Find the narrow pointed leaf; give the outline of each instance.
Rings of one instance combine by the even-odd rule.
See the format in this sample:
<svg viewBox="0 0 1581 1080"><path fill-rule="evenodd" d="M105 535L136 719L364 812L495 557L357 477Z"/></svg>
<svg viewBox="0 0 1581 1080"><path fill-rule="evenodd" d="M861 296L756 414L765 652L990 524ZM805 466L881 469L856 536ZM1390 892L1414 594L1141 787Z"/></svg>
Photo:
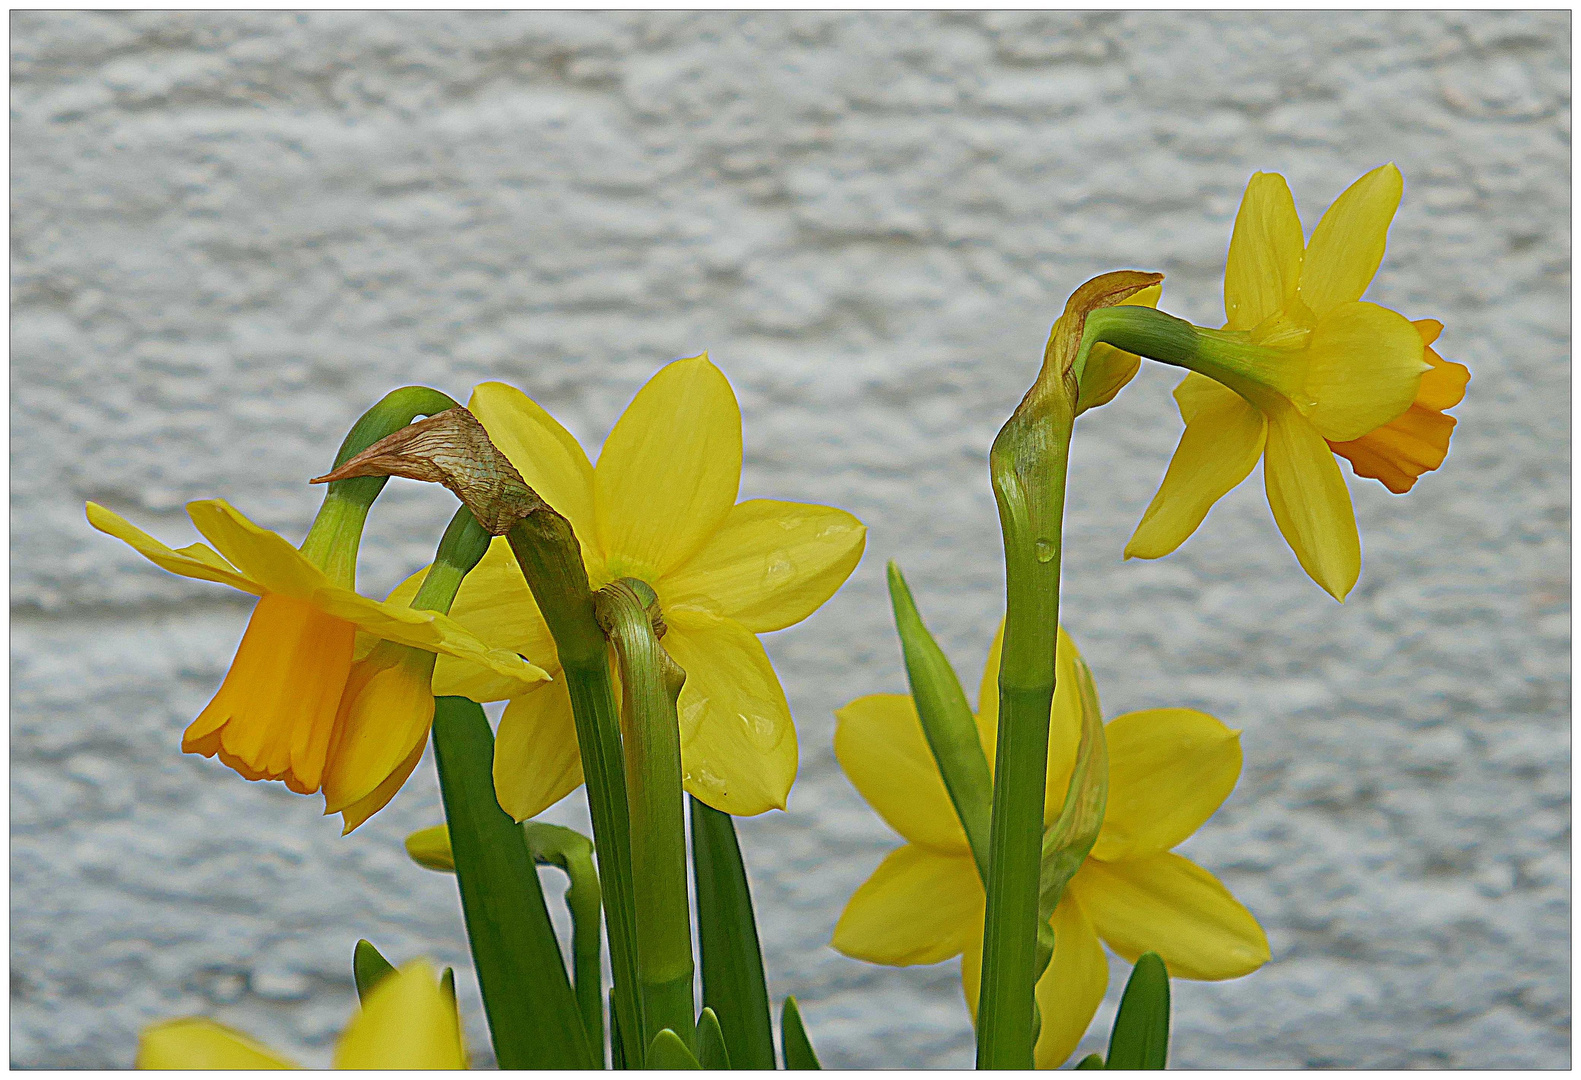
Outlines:
<svg viewBox="0 0 1581 1080"><path fill-rule="evenodd" d="M769 1070L776 1068L771 1013L750 890L731 816L692 798L690 802L696 901L704 1004L716 1013L734 1069Z"/></svg>
<svg viewBox="0 0 1581 1080"><path fill-rule="evenodd" d="M496 1055L501 1069L595 1067L523 830L498 806L492 778L493 734L480 706L464 698L444 697L436 699L433 742L465 921Z"/></svg>
<svg viewBox="0 0 1581 1080"><path fill-rule="evenodd" d="M702 1068L706 1070L729 1070L731 1067L729 1054L718 1019L713 1009L705 1006L700 1014L697 1026L698 1057Z"/></svg>
<svg viewBox="0 0 1581 1080"><path fill-rule="evenodd" d="M785 1068L789 1070L821 1070L821 1066L808 1037L794 997L787 997L783 1006L781 1021L781 1037Z"/></svg>
<svg viewBox="0 0 1581 1080"><path fill-rule="evenodd" d="M1139 958L1126 985L1111 1033L1106 1069L1162 1069L1166 1067L1170 1021L1170 993L1168 972L1164 963L1157 953L1147 952Z"/></svg>
<svg viewBox="0 0 1581 1080"><path fill-rule="evenodd" d="M656 1035L648 1050L646 1065L649 1070L698 1070L702 1068L698 1061L678 1035L672 1029L664 1028Z"/></svg>
<svg viewBox="0 0 1581 1080"><path fill-rule="evenodd" d="M610 1039L611 1065L612 1069L624 1071L628 1068L616 1005L615 990L611 988L608 995L610 1022Z"/></svg>
<svg viewBox="0 0 1581 1080"><path fill-rule="evenodd" d="M1103 1057L1096 1053L1090 1053L1079 1062L1074 1068L1077 1070L1101 1070L1105 1068Z"/></svg>
<svg viewBox="0 0 1581 1080"><path fill-rule="evenodd" d="M888 580L894 615L913 698L927 742L939 768L983 881L987 880L988 856L993 779L972 712L955 671L923 622L899 566L892 560L888 566Z"/></svg>
<svg viewBox="0 0 1581 1080"><path fill-rule="evenodd" d="M354 949L353 966L354 979L360 1001L364 1002L376 984L386 976L393 973L395 969L370 942L364 939L358 941Z"/></svg>

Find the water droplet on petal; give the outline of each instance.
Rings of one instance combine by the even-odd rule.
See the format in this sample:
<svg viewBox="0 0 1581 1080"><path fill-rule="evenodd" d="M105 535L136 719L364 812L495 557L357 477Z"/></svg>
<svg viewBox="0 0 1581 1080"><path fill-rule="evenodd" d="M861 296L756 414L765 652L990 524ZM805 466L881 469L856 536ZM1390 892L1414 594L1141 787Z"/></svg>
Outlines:
<svg viewBox="0 0 1581 1080"><path fill-rule="evenodd" d="M777 553L769 558L763 577L763 586L776 586L790 579L795 574L795 564L782 553Z"/></svg>

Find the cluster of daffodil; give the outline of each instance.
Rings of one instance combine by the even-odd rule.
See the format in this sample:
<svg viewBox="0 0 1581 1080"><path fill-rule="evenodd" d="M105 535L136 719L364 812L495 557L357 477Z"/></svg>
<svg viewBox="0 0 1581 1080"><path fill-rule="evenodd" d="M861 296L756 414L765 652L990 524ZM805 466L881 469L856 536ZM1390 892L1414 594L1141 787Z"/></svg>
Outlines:
<svg viewBox="0 0 1581 1080"><path fill-rule="evenodd" d="M727 378L702 355L668 364L636 395L593 464L568 431L520 390L495 382L476 387L466 407L427 387L398 389L365 414L341 446L320 513L299 549L216 499L187 508L205 543L173 550L93 503L88 520L170 572L229 585L259 598L229 674L181 744L244 775L322 797L349 833L394 798L432 741L447 821L407 839L415 862L456 876L495 1057L501 1067L775 1068L775 1037L752 900L732 818L785 808L799 759L790 707L758 636L802 621L840 588L864 552L865 527L839 508L737 497L743 449L740 414ZM1148 358L1188 370L1175 393L1186 431L1125 555L1154 559L1174 551L1261 459L1273 518L1310 578L1341 600L1360 576L1358 528L1336 455L1398 494L1443 462L1468 373L1430 348L1443 328L1359 300L1379 266L1404 183L1389 164L1352 184L1306 238L1282 177L1255 174L1236 217L1225 278L1226 326L1206 330L1158 311L1162 276L1122 270L1082 285L1054 325L1038 378L995 441L988 461L1004 534L1007 612L988 654L975 713L892 563L888 582L911 693L860 696L837 712L836 757L857 790L905 841L853 895L832 931L835 949L875 964L933 964L959 955L966 1003L977 1026L979 1067L1058 1067L1075 1051L1107 990L1108 948L1135 965L1104 1056L1090 1055L1081 1067L1162 1067L1168 1042L1169 978L1222 980L1250 974L1271 956L1258 921L1211 873L1174 852L1232 793L1241 769L1240 733L1195 709L1154 708L1103 720L1092 674L1057 620L1067 454L1076 415L1114 399ZM396 970L367 942L357 943L352 971L363 1005L336 1048L337 1067L465 1067L453 981L416 959ZM431 563L380 603L356 593L357 548L368 512L390 475L444 484L462 502ZM202 1018L149 1027L138 1054L141 1067L292 1068L244 1035ZM568 970L537 877L540 864L565 872L573 929ZM818 1067L793 998L782 1003L778 1060L788 1068ZM530 819L585 784L594 837ZM495 733L479 703L507 701Z"/></svg>

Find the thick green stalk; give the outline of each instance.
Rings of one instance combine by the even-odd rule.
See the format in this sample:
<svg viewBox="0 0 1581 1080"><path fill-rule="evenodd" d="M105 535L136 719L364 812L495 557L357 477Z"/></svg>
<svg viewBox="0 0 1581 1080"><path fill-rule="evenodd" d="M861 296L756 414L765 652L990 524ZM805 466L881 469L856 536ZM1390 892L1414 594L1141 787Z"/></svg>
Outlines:
<svg viewBox="0 0 1581 1080"><path fill-rule="evenodd" d="M1053 378L1041 378L997 437L989 459L1004 537L1007 602L999 681L1000 698L982 976L978 1015L978 1068L1031 1069L1036 1027L1034 988L1037 979L1040 860L1050 712L1054 692L1062 518L1069 447L1077 396L1075 379L1055 372Z"/></svg>
<svg viewBox="0 0 1581 1080"><path fill-rule="evenodd" d="M888 581L896 623L913 698L925 736L964 831L981 879L988 882L990 831L993 779L971 709L955 672L923 622L897 563L888 563Z"/></svg>
<svg viewBox="0 0 1581 1080"><path fill-rule="evenodd" d="M622 579L598 591L596 598L597 617L614 647L620 664L626 783L630 812L632 867L638 935L638 969L646 1030L656 1032L671 1028L690 1049L694 1041L693 959L686 868L686 839L679 732L675 705L685 676L660 645L653 623L658 600L650 587L636 579Z"/></svg>
<svg viewBox="0 0 1581 1080"><path fill-rule="evenodd" d="M647 1042L638 994L637 941L627 798L620 733L620 719L606 638L595 617L594 600L576 538L567 519L545 508L524 516L505 534L556 644L557 653L572 704L595 838L611 961L615 1018L611 1025L621 1042L619 1059L629 1063L646 1061Z"/></svg>
<svg viewBox="0 0 1581 1080"><path fill-rule="evenodd" d="M996 438L990 453L990 470L1004 537L1006 576L1006 618L999 674L999 718L990 842L990 860L978 1018L978 1068L1031 1069L1038 1025L1034 991L1039 972L1039 897L1050 712L1055 688L1062 525L1070 441L1080 396L1080 371L1092 343L1084 337L1087 321L1162 280L1162 275L1121 270L1094 278L1073 293L1051 331L1039 377Z"/></svg>
<svg viewBox="0 0 1581 1080"><path fill-rule="evenodd" d="M360 538L369 510L387 482L388 477L361 477L329 483L323 503L301 547L302 553L322 569L332 581L353 589ZM430 415L455 407L457 403L447 395L427 387L410 386L390 392L359 419L343 441L334 463L337 468L367 447L409 424L415 416Z"/></svg>
<svg viewBox="0 0 1581 1080"><path fill-rule="evenodd" d="M593 858L593 844L588 838L572 829L544 822L530 821L523 825L529 850L536 863L556 866L568 876L569 884L565 899L572 918L572 951L575 994L590 1044L601 1057L603 1042L603 1002L601 948L601 897L599 879Z"/></svg>

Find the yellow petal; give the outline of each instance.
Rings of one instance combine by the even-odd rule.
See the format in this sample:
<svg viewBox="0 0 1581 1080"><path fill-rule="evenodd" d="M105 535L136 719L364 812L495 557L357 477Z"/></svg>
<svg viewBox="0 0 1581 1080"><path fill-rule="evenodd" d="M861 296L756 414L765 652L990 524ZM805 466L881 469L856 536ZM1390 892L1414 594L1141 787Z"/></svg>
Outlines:
<svg viewBox="0 0 1581 1080"><path fill-rule="evenodd" d="M1254 918L1212 874L1177 854L1163 853L1109 864L1089 858L1069 885L1091 918L1099 936L1119 954L1133 963L1144 951L1157 951L1173 977L1218 981L1247 974L1268 961L1270 953L1266 936Z"/></svg>
<svg viewBox="0 0 1581 1080"><path fill-rule="evenodd" d="M334 584L311 561L279 535L253 524L222 499L187 503L187 511L197 528L234 566L271 593L303 601L384 640L465 659L529 687L550 677L543 670L507 650L492 650L447 615L377 602Z"/></svg>
<svg viewBox="0 0 1581 1080"><path fill-rule="evenodd" d="M385 642L364 660L354 665L340 702L323 781L326 813L337 813L369 797L411 757L414 747L420 750L432 724L435 706L431 688L434 654Z"/></svg>
<svg viewBox="0 0 1581 1080"><path fill-rule="evenodd" d="M1048 968L1037 984L1036 993L1042 1024L1035 1050L1035 1064L1038 1069L1056 1069L1068 1059L1085 1033L1106 991L1108 979L1108 962L1091 921L1074 896L1067 894L1056 909L1052 921L1055 934L1055 949Z"/></svg>
<svg viewBox="0 0 1581 1080"><path fill-rule="evenodd" d="M854 569L864 550L866 528L848 512L830 507L770 500L749 500L733 507L717 532L695 554L658 584L663 611L689 606L736 621L754 633L772 632L803 620L832 596Z"/></svg>
<svg viewBox="0 0 1581 1080"><path fill-rule="evenodd" d="M927 848L909 844L890 854L850 899L835 928L832 945L846 955L869 962L897 966L938 963L960 953L971 938L980 940L983 925L984 893L971 857L964 855L944 855Z"/></svg>
<svg viewBox="0 0 1581 1080"><path fill-rule="evenodd" d="M981 928L974 939L966 942L962 951L962 966L961 970L962 986L969 1013L975 1026L976 1022L981 988L982 948Z"/></svg>
<svg viewBox="0 0 1581 1080"><path fill-rule="evenodd" d="M1343 600L1358 579L1360 571L1360 544L1348 491L1330 448L1313 426L1290 408L1269 418L1264 474L1266 493L1277 525L1310 577L1338 600Z"/></svg>
<svg viewBox="0 0 1581 1080"><path fill-rule="evenodd" d="M372 793L341 810L343 821L343 835L347 835L388 804L415 770L423 755L427 739L419 739L408 756Z"/></svg>
<svg viewBox="0 0 1581 1080"><path fill-rule="evenodd" d="M1291 193L1282 175L1258 172L1250 178L1236 218L1226 266L1224 293L1228 329L1249 330L1281 310L1296 291L1301 271L1304 244L1303 233Z"/></svg>
<svg viewBox="0 0 1581 1080"><path fill-rule="evenodd" d="M1001 664L1005 619L1001 617L989 650L979 688L979 703L976 717L979 733L992 771L995 764L998 709L999 698L998 687L998 677Z"/></svg>
<svg viewBox="0 0 1581 1080"><path fill-rule="evenodd" d="M725 520L735 502L739 486L742 448L740 415L735 396L723 374L703 355L670 363L642 388L615 426L601 452L594 479L595 503L601 544L610 577L635 576L652 584L699 549Z"/></svg>
<svg viewBox="0 0 1581 1080"><path fill-rule="evenodd" d="M353 626L300 601L270 593L258 601L231 666L215 696L183 734L182 751L215 757L250 780L281 780L300 795L319 790L334 729L338 706L352 666Z"/></svg>
<svg viewBox="0 0 1581 1080"><path fill-rule="evenodd" d="M480 562L464 579L449 616L490 648L526 656L550 672L558 672L557 649L506 539L496 537ZM482 702L514 697L525 692L520 680L464 660L441 656L435 670L434 689L436 696L460 695ZM407 603L422 581L422 571L392 592L389 603Z"/></svg>
<svg viewBox="0 0 1581 1080"><path fill-rule="evenodd" d="M358 1015L353 1019L337 1045L333 1063L334 1069L464 1069L467 1065L455 1002L444 992L431 965L417 959L382 979L369 995Z"/></svg>
<svg viewBox="0 0 1581 1080"><path fill-rule="evenodd" d="M1302 389L1313 405L1301 411L1325 439L1348 442L1402 415L1414 402L1425 370L1422 339L1416 328L1401 315L1376 305L1361 302L1338 305L1317 321L1307 350L1308 366Z"/></svg>
<svg viewBox="0 0 1581 1080"><path fill-rule="evenodd" d="M1234 392L1200 375L1192 374L1175 391L1186 426L1162 483L1125 548L1125 557L1158 558L1173 551L1195 531L1216 501L1246 478L1263 452L1266 426L1262 413Z"/></svg>
<svg viewBox="0 0 1581 1080"><path fill-rule="evenodd" d="M1238 734L1208 714L1185 708L1143 710L1122 715L1106 725L1109 760L1109 791L1104 823L1091 857L1109 861L1168 851L1195 832L1232 792L1243 764Z"/></svg>
<svg viewBox="0 0 1581 1080"><path fill-rule="evenodd" d="M152 562L170 572L186 577L218 582L260 596L265 590L247 578L205 545L193 544L181 549L172 549L129 523L126 519L90 501L86 506L87 519L94 528L126 543Z"/></svg>
<svg viewBox="0 0 1581 1080"><path fill-rule="evenodd" d="M157 1023L145 1029L139 1038L135 1067L141 1070L265 1070L296 1069L300 1067L244 1034L207 1018L184 1018Z"/></svg>
<svg viewBox="0 0 1581 1080"><path fill-rule="evenodd" d="M253 523L222 499L188 502L186 509L195 527L238 571L270 592L310 602L317 590L333 587L324 573L296 548L282 537Z"/></svg>
<svg viewBox="0 0 1581 1080"><path fill-rule="evenodd" d="M1109 403L1138 372L1141 361L1137 354L1125 352L1106 343L1098 342L1092 346L1081 376L1078 395L1077 416L1085 411ZM1142 306L1156 308L1161 296L1162 284L1147 287L1120 302L1119 306Z"/></svg>
<svg viewBox="0 0 1581 1080"><path fill-rule="evenodd" d="M669 630L661 642L687 674L678 703L684 783L688 791L713 808L738 816L749 816L784 807L799 761L796 734L781 685L758 639L736 622L682 609L665 615Z"/></svg>
<svg viewBox="0 0 1581 1080"><path fill-rule="evenodd" d="M1376 168L1356 181L1328 208L1313 233L1301 268L1299 296L1319 319L1338 304L1359 300L1382 262L1388 229L1403 194L1403 177L1392 163Z"/></svg>
<svg viewBox="0 0 1581 1080"><path fill-rule="evenodd" d="M511 700L501 719L495 745L493 772L496 796L502 808L519 822L535 816L572 792L583 780L581 759L566 679L562 678Z"/></svg>
<svg viewBox="0 0 1581 1080"><path fill-rule="evenodd" d="M490 649L453 619L440 613L377 602L331 583L317 567L281 537L255 525L221 499L189 503L187 509L197 529L246 576L273 593L307 602L327 614L353 624L378 638L466 660L526 686L547 680L544 670L503 649Z"/></svg>
<svg viewBox="0 0 1581 1080"><path fill-rule="evenodd" d="M1046 777L1045 826L1052 824L1062 806L1079 747L1081 723L1081 698L1076 663L1079 653L1067 632L1059 627L1056 650L1056 689L1052 704ZM980 689L980 707L976 718L980 737L991 769L996 767L998 700L997 678L1002 654L1004 623L1003 618L991 646Z"/></svg>
<svg viewBox="0 0 1581 1080"><path fill-rule="evenodd" d="M467 407L483 425L491 440L507 457L526 481L550 506L569 520L581 544L585 546L596 543L593 504L593 467L576 439L539 405L516 388L503 383L486 381L475 388Z"/></svg>
<svg viewBox="0 0 1581 1080"><path fill-rule="evenodd" d="M915 844L951 854L967 854L969 850L964 832L923 733L913 700L909 695L881 694L864 696L836 711L835 753L843 771L867 803L900 835Z"/></svg>

